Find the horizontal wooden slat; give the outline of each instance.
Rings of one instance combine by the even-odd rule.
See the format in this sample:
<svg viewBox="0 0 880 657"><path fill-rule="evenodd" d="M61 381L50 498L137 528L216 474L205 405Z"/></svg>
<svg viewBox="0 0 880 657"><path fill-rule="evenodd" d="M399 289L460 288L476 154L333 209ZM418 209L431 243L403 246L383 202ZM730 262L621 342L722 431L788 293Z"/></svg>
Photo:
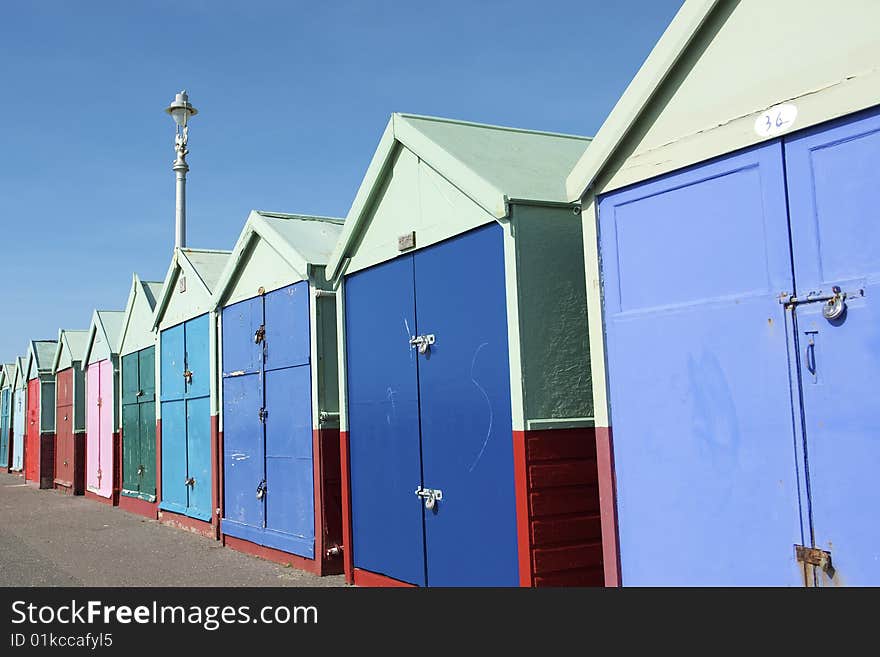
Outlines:
<svg viewBox="0 0 880 657"><path fill-rule="evenodd" d="M544 462L529 466L529 484L531 488L543 488L561 486L582 485L593 486L597 485L597 465L595 460L579 460L577 461L565 461L556 463L550 462Z"/></svg>
<svg viewBox="0 0 880 657"><path fill-rule="evenodd" d="M535 549L533 553L533 563L535 575L539 576L554 572L579 569L596 568L600 567L602 563L602 547L600 542L557 548L543 548Z"/></svg>
<svg viewBox="0 0 880 657"><path fill-rule="evenodd" d="M601 567L600 568L589 569L570 571L566 571L535 577L535 587L590 586L604 586L604 573Z"/></svg>
<svg viewBox="0 0 880 657"><path fill-rule="evenodd" d="M547 547L553 545L590 542L601 538L601 526L599 514L588 515L546 520L536 520L531 523L532 544L536 547Z"/></svg>
<svg viewBox="0 0 880 657"><path fill-rule="evenodd" d="M527 440L527 458L530 463L538 460L577 459L595 459L596 455L595 435L593 429L581 428L578 429L562 429L537 432L529 432Z"/></svg>
<svg viewBox="0 0 880 657"><path fill-rule="evenodd" d="M548 489L531 493L529 497L530 515L535 518L551 515L586 512L594 512L599 509L598 489L589 487L577 487L575 488L568 488Z"/></svg>

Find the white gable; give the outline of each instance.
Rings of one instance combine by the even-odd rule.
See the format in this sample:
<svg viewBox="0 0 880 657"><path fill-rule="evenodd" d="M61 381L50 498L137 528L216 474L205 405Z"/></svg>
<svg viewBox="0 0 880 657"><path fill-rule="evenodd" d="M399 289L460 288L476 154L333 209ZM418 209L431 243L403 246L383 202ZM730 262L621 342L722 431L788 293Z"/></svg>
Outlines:
<svg viewBox="0 0 880 657"><path fill-rule="evenodd" d="M238 277L234 284L224 305L228 305L239 301L257 296L261 287L268 292L305 279L308 272L298 272L262 237L255 235L250 248L246 250L238 270Z"/></svg>
<svg viewBox="0 0 880 657"><path fill-rule="evenodd" d="M800 0L744 0L737 2L726 0L718 3L662 84L657 80L633 80L632 90L645 92L655 84L654 94L598 180L597 191L604 192L766 140L755 129L756 119L770 107L783 103L797 106L797 118L787 131L805 128L880 103L880 27L880 3L875 0L839 0L833 3L807 2ZM587 153L568 179L570 193L581 194L590 182L588 167L581 166L611 140L620 139L626 122L615 114L632 91L628 89L594 140L595 153ZM642 70L663 55L663 39ZM689 1L681 13L701 3Z"/></svg>
<svg viewBox="0 0 880 657"><path fill-rule="evenodd" d="M482 208L404 146L399 146L396 158L363 228L359 243L345 272L350 273L399 256L398 238L414 231L416 248L421 248L439 242L476 227L495 221L495 217Z"/></svg>

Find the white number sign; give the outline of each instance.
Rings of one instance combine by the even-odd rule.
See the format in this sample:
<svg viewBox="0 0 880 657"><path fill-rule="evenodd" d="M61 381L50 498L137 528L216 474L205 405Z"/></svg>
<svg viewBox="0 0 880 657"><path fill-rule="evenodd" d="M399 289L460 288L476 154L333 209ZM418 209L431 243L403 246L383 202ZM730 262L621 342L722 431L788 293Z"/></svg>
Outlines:
<svg viewBox="0 0 880 657"><path fill-rule="evenodd" d="M796 119L798 110L796 106L791 104L780 104L769 109L762 113L756 118L754 128L756 133L761 137L769 137L777 135L787 131L792 127Z"/></svg>

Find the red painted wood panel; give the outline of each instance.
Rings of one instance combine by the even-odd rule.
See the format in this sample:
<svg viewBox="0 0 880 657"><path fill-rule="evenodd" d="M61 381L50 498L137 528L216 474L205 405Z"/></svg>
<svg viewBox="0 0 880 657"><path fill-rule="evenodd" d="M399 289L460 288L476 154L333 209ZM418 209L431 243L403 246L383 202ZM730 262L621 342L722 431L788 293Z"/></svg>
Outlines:
<svg viewBox="0 0 880 657"><path fill-rule="evenodd" d="M596 438L593 429L579 428L515 432L515 463L523 472L524 482L517 482L517 495L524 491L526 509L518 511L518 526L520 535L521 583L537 586L590 586L604 584L602 532L602 523L600 515L599 480ZM523 452L517 464L516 444L521 444ZM522 558L525 553L529 563L523 567ZM523 575L523 570L528 571L528 580Z"/></svg>
<svg viewBox="0 0 880 657"><path fill-rule="evenodd" d="M72 487L75 468L73 442L73 412L72 399L73 371L71 367L56 374L56 433L54 479L55 486Z"/></svg>
<svg viewBox="0 0 880 657"><path fill-rule="evenodd" d="M569 487L538 490L530 494L529 498L531 515L537 517L555 514L576 513L592 513L598 511L599 505L598 490L594 487Z"/></svg>
<svg viewBox="0 0 880 657"><path fill-rule="evenodd" d="M615 587L620 586L620 563L618 537L618 528L616 506L616 479L614 470L613 449L613 436L611 427L598 427L596 431L598 484L600 500L600 513L602 529L603 558L605 585Z"/></svg>
<svg viewBox="0 0 880 657"><path fill-rule="evenodd" d="M27 412L25 420L26 424L25 429L26 434L24 456L24 468L26 481L39 482L40 448L40 412L40 382L38 377L28 381L27 396Z"/></svg>
<svg viewBox="0 0 880 657"><path fill-rule="evenodd" d="M560 517L534 520L531 524L531 540L536 545L545 545L565 543L575 543L590 542L601 539L601 523L599 514L582 516Z"/></svg>
<svg viewBox="0 0 880 657"><path fill-rule="evenodd" d="M353 583L358 586L365 587L389 587L414 588L415 585L397 580L386 576L370 572L362 569L354 568L352 573L353 577Z"/></svg>
<svg viewBox="0 0 880 657"><path fill-rule="evenodd" d="M344 571L342 555L337 551L343 544L342 517L341 464L340 438L338 429L314 429L313 434L313 446L315 457L315 497L316 525L316 556L321 555L321 575L338 574Z"/></svg>
<svg viewBox="0 0 880 657"><path fill-rule="evenodd" d="M354 584L354 571L352 554L351 527L350 473L349 464L349 443L348 432L340 431L340 457L341 479L342 509L343 555L344 572L346 581L350 584Z"/></svg>
<svg viewBox="0 0 880 657"><path fill-rule="evenodd" d="M572 545L550 548L539 548L534 550L533 557L535 572L543 574L554 572L594 567L601 562L602 550L601 541L587 544Z"/></svg>

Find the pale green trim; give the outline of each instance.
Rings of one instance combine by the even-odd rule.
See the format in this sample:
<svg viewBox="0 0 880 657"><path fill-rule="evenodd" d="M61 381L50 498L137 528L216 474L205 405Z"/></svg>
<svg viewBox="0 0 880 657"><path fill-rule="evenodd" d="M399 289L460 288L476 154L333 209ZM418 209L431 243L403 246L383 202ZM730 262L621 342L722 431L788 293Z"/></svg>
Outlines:
<svg viewBox="0 0 880 657"><path fill-rule="evenodd" d="M590 417L582 418L539 419L531 419L526 421L527 430L559 429L570 428L591 428L595 426L594 418Z"/></svg>

